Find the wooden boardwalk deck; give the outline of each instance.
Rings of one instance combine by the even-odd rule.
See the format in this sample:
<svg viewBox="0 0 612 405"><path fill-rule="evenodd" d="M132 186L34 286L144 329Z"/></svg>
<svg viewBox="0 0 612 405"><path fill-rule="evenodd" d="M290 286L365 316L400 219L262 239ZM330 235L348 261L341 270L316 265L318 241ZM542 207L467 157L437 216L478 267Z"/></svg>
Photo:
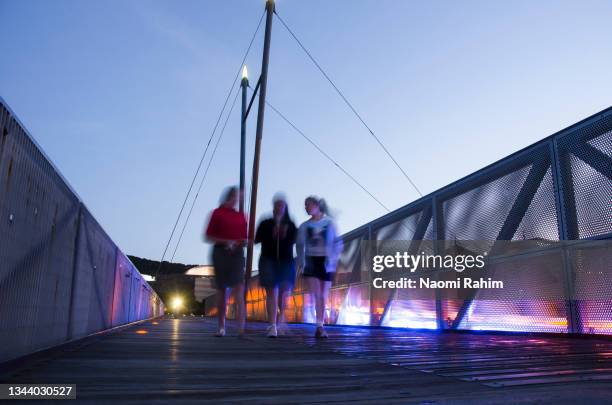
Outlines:
<svg viewBox="0 0 612 405"><path fill-rule="evenodd" d="M586 402L590 405L612 403L612 342L608 340L475 334L444 334L399 330L329 327L330 339L318 340L311 337L312 327L307 325L291 325L291 335L271 340L263 336L264 324L249 324L249 335L241 339L232 335L222 338L214 338L214 321L188 317L145 322L87 340L78 345L56 350L28 361L22 367L0 374L3 383L77 383L77 400L69 403L110 403L123 404L227 402L272 403L412 403L433 404L456 403L569 403Z"/></svg>

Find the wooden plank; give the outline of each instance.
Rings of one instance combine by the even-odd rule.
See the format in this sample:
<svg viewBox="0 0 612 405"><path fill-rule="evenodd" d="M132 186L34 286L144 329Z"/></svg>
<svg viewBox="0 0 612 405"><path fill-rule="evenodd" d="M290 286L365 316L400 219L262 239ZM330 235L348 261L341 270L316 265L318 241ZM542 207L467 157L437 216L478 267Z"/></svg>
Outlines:
<svg viewBox="0 0 612 405"><path fill-rule="evenodd" d="M0 377L2 383L77 383L77 403L118 403L143 404L155 401L170 403L319 403L342 403L471 402L538 401L573 402L590 398L595 404L599 399L612 397L609 385L612 345L611 341L551 337L534 339L527 336L506 336L475 334L446 334L400 330L329 327L330 339L321 340L312 337L313 327L309 325L290 325L291 335L272 339L264 337L265 324L249 324L247 337L214 338L214 322L208 319L187 317L144 322L29 363Z"/></svg>

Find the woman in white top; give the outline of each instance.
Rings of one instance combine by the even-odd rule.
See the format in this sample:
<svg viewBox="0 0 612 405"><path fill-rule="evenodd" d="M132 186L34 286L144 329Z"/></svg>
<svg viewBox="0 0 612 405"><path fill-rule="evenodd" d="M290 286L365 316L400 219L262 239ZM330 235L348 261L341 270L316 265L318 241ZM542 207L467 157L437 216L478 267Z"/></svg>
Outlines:
<svg viewBox="0 0 612 405"><path fill-rule="evenodd" d="M305 199L305 211L312 217L299 227L296 242L298 270L302 273L308 290L315 303L316 321L317 327L315 337L327 338L327 334L324 328L325 307L334 273L335 274L337 261L343 247L342 240L338 238L336 227L332 219L327 213L327 208L324 200L311 196Z"/></svg>

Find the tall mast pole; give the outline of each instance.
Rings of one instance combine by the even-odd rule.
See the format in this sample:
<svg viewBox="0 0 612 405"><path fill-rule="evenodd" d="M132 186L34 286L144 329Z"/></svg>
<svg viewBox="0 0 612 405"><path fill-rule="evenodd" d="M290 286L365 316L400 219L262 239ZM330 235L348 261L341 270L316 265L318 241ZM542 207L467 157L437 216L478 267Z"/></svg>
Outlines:
<svg viewBox="0 0 612 405"><path fill-rule="evenodd" d="M242 90L242 103L241 126L240 162L240 186L239 209L239 213L244 213L245 203L245 155L246 133L246 119L247 97L247 89L249 84L248 79L247 66L243 66L241 86Z"/></svg>
<svg viewBox="0 0 612 405"><path fill-rule="evenodd" d="M262 64L260 80L256 134L255 152L253 165L251 198L249 216L248 238L246 268L246 278L250 278L252 271L254 237L255 229L256 209L258 186L259 168L262 134L263 130L268 70L270 47L272 23L275 5L274 0L266 0L266 13L267 11Z"/></svg>

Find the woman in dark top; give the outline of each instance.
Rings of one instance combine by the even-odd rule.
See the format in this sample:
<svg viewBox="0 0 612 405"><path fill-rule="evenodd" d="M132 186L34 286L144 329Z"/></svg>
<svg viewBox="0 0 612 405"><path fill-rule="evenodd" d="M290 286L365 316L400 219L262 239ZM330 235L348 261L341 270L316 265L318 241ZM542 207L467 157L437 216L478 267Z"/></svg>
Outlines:
<svg viewBox="0 0 612 405"><path fill-rule="evenodd" d="M257 228L255 239L255 243L261 243L261 253L259 261L259 273L260 283L266 290L266 303L269 325L267 332L267 337L276 337L279 331L283 332L285 328L284 317L284 306L285 298L290 292L295 280L295 264L293 251L297 230L295 225L289 217L286 200L280 196L276 196L273 201L273 217L262 221Z"/></svg>
<svg viewBox="0 0 612 405"><path fill-rule="evenodd" d="M247 226L245 217L235 209L239 196L239 190L235 187L230 187L223 194L220 206L212 212L205 234L206 239L214 244L212 254L212 259L214 268L217 293L218 329L216 336L221 337L225 335L225 326L227 299L227 288L233 290L237 310L236 317L238 323L240 336L244 333L245 316L244 291L244 276L245 262L243 246L247 238Z"/></svg>

